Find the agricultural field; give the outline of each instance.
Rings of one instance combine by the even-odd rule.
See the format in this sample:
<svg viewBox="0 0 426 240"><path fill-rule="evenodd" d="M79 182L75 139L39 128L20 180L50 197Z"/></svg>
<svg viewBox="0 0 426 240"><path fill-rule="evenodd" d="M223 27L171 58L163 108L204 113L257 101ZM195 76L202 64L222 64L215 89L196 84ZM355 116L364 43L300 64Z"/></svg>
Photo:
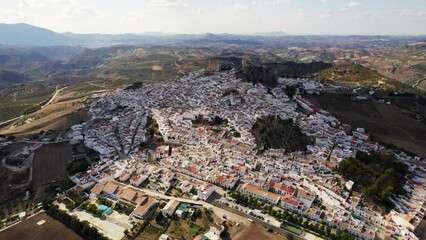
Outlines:
<svg viewBox="0 0 426 240"><path fill-rule="evenodd" d="M256 240L260 239L277 240L286 240L287 238L281 235L274 233L272 233L268 232L266 228L258 224L252 224L248 227L246 227L232 235L231 234L231 239L240 240Z"/></svg>
<svg viewBox="0 0 426 240"><path fill-rule="evenodd" d="M12 118L17 117L36 108L42 104L42 103L47 102L54 92L56 88L52 87L48 87L38 88L32 87L28 88L26 87L19 91L10 93L3 91L0 95L1 98L0 103L0 122L6 121Z"/></svg>
<svg viewBox="0 0 426 240"><path fill-rule="evenodd" d="M25 116L16 121L13 125L0 128L0 134L11 135L18 137L28 137L37 134L43 130L45 131L52 130L56 133L65 133L70 126L89 120L90 118L89 114L82 107L82 102L74 100L72 101L60 102L54 103L34 113Z"/></svg>
<svg viewBox="0 0 426 240"><path fill-rule="evenodd" d="M82 238L64 225L60 222L52 218L45 213L40 213L4 231L0 232L0 239L5 240L15 240L19 239L26 240L36 240L55 239L78 240L82 240Z"/></svg>
<svg viewBox="0 0 426 240"><path fill-rule="evenodd" d="M36 150L33 163L33 184L34 190L41 186L45 184L49 183L53 181L59 181L67 178L67 174L66 169L67 165L71 162L72 158L72 153L70 144L65 143L61 143L57 144L48 144Z"/></svg>

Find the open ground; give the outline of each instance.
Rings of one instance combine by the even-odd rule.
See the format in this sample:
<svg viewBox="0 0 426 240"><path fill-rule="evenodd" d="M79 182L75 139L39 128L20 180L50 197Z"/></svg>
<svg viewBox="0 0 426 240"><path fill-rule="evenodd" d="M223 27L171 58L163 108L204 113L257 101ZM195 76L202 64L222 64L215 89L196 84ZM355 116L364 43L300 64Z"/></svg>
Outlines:
<svg viewBox="0 0 426 240"><path fill-rule="evenodd" d="M65 143L61 143L57 144L51 144L45 145L36 151L33 164L33 185L35 190L40 186L52 182L66 179L67 175L66 169L67 165L71 162L72 158L72 153L70 144Z"/></svg>
<svg viewBox="0 0 426 240"><path fill-rule="evenodd" d="M55 239L78 240L84 239L76 234L70 229L65 226L60 222L52 218L44 213L40 213L20 223L5 230L0 232L0 239L5 240L36 240ZM39 221L44 221L46 222L38 226Z"/></svg>
<svg viewBox="0 0 426 240"><path fill-rule="evenodd" d="M0 129L0 134L13 135L17 137L27 137L38 133L42 130L46 131L51 130L64 133L72 125L77 124L83 121L87 121L89 118L89 114L83 110L80 101L68 101L66 102L60 102L49 105L33 114L23 117L12 126L7 126Z"/></svg>

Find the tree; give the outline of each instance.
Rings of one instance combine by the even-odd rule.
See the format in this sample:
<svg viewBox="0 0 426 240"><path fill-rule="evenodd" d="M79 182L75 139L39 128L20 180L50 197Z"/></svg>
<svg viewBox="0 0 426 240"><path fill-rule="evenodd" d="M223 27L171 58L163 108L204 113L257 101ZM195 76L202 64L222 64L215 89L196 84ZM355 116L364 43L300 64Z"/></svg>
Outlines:
<svg viewBox="0 0 426 240"><path fill-rule="evenodd" d="M292 234L288 233L286 233L285 236L288 240L293 240L294 238L294 236Z"/></svg>
<svg viewBox="0 0 426 240"><path fill-rule="evenodd" d="M166 206L166 203L164 202L160 202L159 204L159 208L162 209Z"/></svg>
<svg viewBox="0 0 426 240"><path fill-rule="evenodd" d="M291 100L296 93L296 89L297 90L296 86L292 85L287 85L284 91L285 91L285 93Z"/></svg>

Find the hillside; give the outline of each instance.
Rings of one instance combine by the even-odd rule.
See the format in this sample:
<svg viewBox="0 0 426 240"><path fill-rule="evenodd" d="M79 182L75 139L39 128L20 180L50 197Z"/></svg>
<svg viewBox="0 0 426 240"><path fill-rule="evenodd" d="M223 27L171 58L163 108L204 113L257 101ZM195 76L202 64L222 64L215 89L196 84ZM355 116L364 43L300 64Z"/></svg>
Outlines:
<svg viewBox="0 0 426 240"><path fill-rule="evenodd" d="M358 61L363 65L376 70L381 74L389 78L397 80L419 89L426 91L426 42L419 42L396 47L382 49L379 51L373 49L371 56Z"/></svg>
<svg viewBox="0 0 426 240"><path fill-rule="evenodd" d="M416 92L416 90L408 85L402 83L388 78L373 70L365 67L359 64L354 63L350 64L335 65L328 69L322 71L317 74L318 78L322 81L329 82L333 82L350 86L363 86L378 87L386 89L398 89L400 90Z"/></svg>
<svg viewBox="0 0 426 240"><path fill-rule="evenodd" d="M278 76L283 77L295 77L310 76L323 70L328 69L332 67L332 64L324 62L317 62L315 61L307 63L300 62L286 61L284 62L269 63L263 64L263 65L269 68L272 68L273 72Z"/></svg>
<svg viewBox="0 0 426 240"><path fill-rule="evenodd" d="M291 119L284 120L277 116L270 115L263 118L259 118L253 125L251 130L256 140L257 144L260 149L284 149L288 152L302 151L306 151L306 146L312 143L311 139L302 133L298 126L294 125Z"/></svg>
<svg viewBox="0 0 426 240"><path fill-rule="evenodd" d="M277 78L271 69L266 67L260 66L249 65L245 66L242 66L237 72L237 77L242 79L247 82L254 83L252 84L260 83L266 86L271 87L276 87L278 84L278 80Z"/></svg>
<svg viewBox="0 0 426 240"><path fill-rule="evenodd" d="M14 84L17 84L25 81L26 79L24 76L18 73L10 71L2 70L0 70L0 89L1 89L6 86Z"/></svg>
<svg viewBox="0 0 426 240"><path fill-rule="evenodd" d="M60 45L73 44L74 40L57 33L50 30L22 23L16 24L0 24L0 44L6 45L10 45L43 46Z"/></svg>

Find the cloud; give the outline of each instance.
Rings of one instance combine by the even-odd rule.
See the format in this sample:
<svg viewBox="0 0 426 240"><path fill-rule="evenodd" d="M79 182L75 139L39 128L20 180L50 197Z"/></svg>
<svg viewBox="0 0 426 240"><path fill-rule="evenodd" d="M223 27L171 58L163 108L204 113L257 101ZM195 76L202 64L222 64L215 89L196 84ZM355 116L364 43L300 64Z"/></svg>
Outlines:
<svg viewBox="0 0 426 240"><path fill-rule="evenodd" d="M247 5L238 3L232 6L232 11L237 14L242 13L249 11L250 7L251 6Z"/></svg>
<svg viewBox="0 0 426 240"><path fill-rule="evenodd" d="M295 1L293 0L272 0L272 3L277 4L282 3L289 4Z"/></svg>
<svg viewBox="0 0 426 240"><path fill-rule="evenodd" d="M53 4L60 4L65 5L69 4L74 3L77 1L75 0L19 0L18 2L18 6L21 8L39 8L47 6Z"/></svg>
<svg viewBox="0 0 426 240"><path fill-rule="evenodd" d="M320 18L324 19L332 17L331 16L331 12L332 12L330 8L329 10L328 10L325 12L321 14L320 13Z"/></svg>
<svg viewBox="0 0 426 240"><path fill-rule="evenodd" d="M24 14L19 11L16 11L12 9L8 8L0 8L0 22L17 22L24 21L31 16Z"/></svg>
<svg viewBox="0 0 426 240"><path fill-rule="evenodd" d="M308 18L312 17L312 15L304 10L301 10L297 12L296 15L297 17L302 18Z"/></svg>
<svg viewBox="0 0 426 240"><path fill-rule="evenodd" d="M200 16L205 14L203 10L200 8L196 8L198 9L193 10L193 12L195 15L199 15Z"/></svg>
<svg viewBox="0 0 426 240"><path fill-rule="evenodd" d="M372 15L372 14L368 12L364 12L362 13L361 13L357 15L356 16L355 18L361 19L365 19L373 16Z"/></svg>
<svg viewBox="0 0 426 240"><path fill-rule="evenodd" d="M420 11L412 9L400 9L396 10L391 11L401 17L417 18L422 17L426 17L426 12L422 11Z"/></svg>
<svg viewBox="0 0 426 240"><path fill-rule="evenodd" d="M351 3L350 1L347 5L348 8L353 8L358 7L362 5L362 3L353 1Z"/></svg>
<svg viewBox="0 0 426 240"><path fill-rule="evenodd" d="M150 3L153 7L158 8L163 8L167 9L174 8L180 8L185 6L181 0L151 0Z"/></svg>
<svg viewBox="0 0 426 240"><path fill-rule="evenodd" d="M320 0L321 3L328 3L328 0Z"/></svg>

